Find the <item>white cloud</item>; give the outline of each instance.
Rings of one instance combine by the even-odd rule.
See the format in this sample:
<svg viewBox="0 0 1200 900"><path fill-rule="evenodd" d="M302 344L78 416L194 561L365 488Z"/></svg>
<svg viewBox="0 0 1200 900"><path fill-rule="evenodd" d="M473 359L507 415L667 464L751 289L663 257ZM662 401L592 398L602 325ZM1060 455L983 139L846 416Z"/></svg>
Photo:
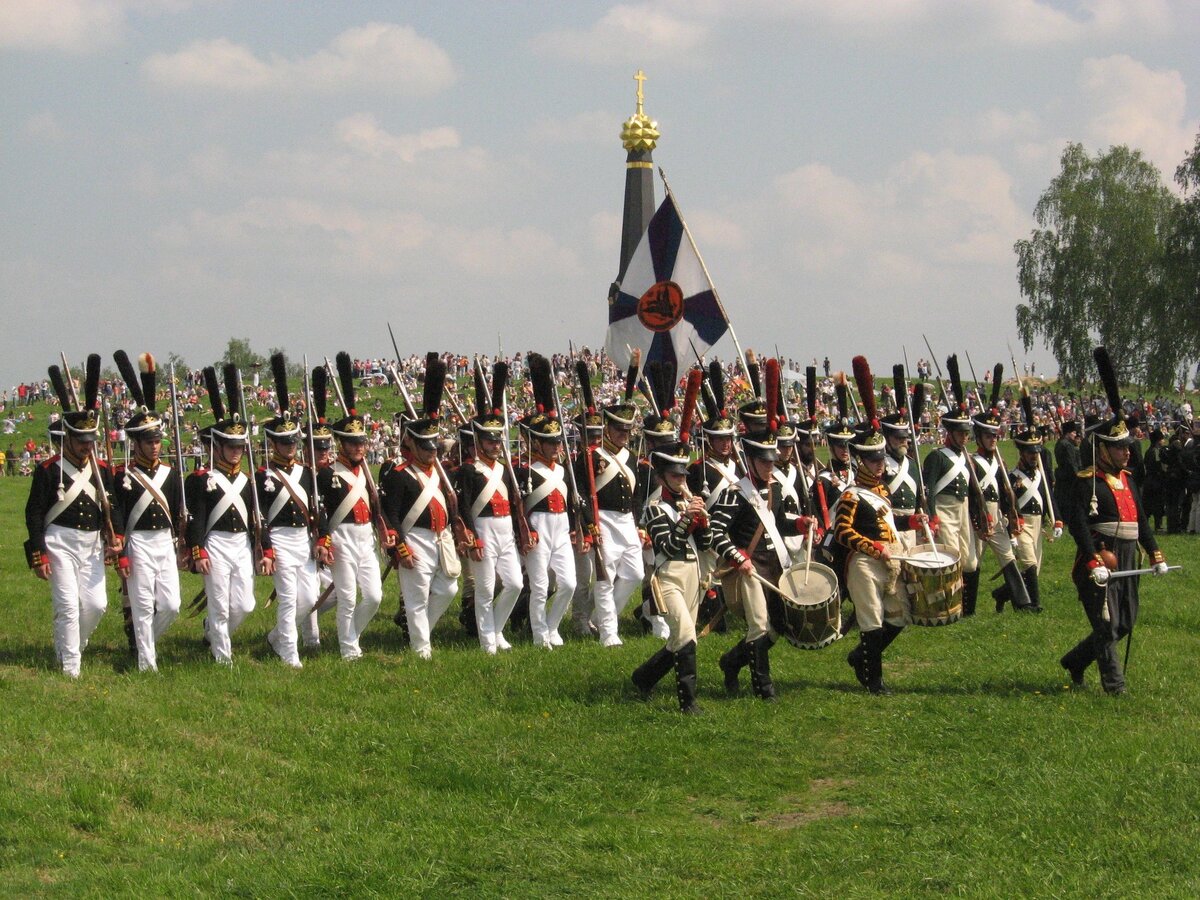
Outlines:
<svg viewBox="0 0 1200 900"><path fill-rule="evenodd" d="M707 22L699 21L685 9L678 15L654 5L621 5L612 7L588 29L564 29L544 32L532 39L533 48L540 53L572 61L582 60L600 64L623 63L641 63L648 59L686 61L687 55L701 47L711 31Z"/></svg>
<svg viewBox="0 0 1200 900"><path fill-rule="evenodd" d="M341 120L336 127L340 141L347 146L375 158L393 157L405 163L412 163L420 152L458 148L462 144L457 130L448 125L424 130L415 134L392 135L381 128L373 114L361 113Z"/></svg>
<svg viewBox="0 0 1200 900"><path fill-rule="evenodd" d="M6 47L33 50L51 49L74 53L86 52L114 42L121 33L124 19L122 4L111 0L5 0L0 5L0 47Z"/></svg>
<svg viewBox="0 0 1200 900"><path fill-rule="evenodd" d="M193 42L178 52L153 54L143 63L142 72L149 81L162 87L206 89L234 92L298 91L303 92L333 92L358 89L372 89L409 96L431 95L455 82L457 74L449 55L435 42L418 34L412 27L383 23L374 23L341 32L327 47L309 56L289 59L274 55L263 60L247 47L222 38Z"/></svg>
<svg viewBox="0 0 1200 900"><path fill-rule="evenodd" d="M1187 118L1186 85L1180 73L1174 70L1154 70L1126 55L1116 55L1100 59L1089 59L1084 62L1080 78L1090 116L1086 126L1088 139L1102 150L1114 144L1126 144L1135 149L1140 149L1146 157L1157 165L1169 182L1175 168L1190 149L1193 135Z"/></svg>

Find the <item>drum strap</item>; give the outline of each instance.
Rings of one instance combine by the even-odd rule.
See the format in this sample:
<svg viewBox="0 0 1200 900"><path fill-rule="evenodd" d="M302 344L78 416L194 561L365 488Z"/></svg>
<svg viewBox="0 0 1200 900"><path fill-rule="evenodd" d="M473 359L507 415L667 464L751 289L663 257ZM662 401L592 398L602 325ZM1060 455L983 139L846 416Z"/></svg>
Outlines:
<svg viewBox="0 0 1200 900"><path fill-rule="evenodd" d="M759 527L748 551L751 556L764 530L771 537L773 548L779 560L782 569L786 570L792 565L792 561L776 524L769 499L770 493L768 482L768 499L764 500L756 486L751 481L750 477L746 476L738 482L738 489L755 513L759 520Z"/></svg>

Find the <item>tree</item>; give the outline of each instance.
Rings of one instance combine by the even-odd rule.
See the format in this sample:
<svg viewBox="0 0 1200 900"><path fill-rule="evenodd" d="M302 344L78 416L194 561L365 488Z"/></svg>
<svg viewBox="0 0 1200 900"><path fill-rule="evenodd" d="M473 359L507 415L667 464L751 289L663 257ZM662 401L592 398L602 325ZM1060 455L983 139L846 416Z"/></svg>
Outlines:
<svg viewBox="0 0 1200 900"><path fill-rule="evenodd" d="M1163 184L1159 171L1138 152L1121 145L1091 157L1080 144L1070 143L1061 156L1061 171L1042 195L1033 213L1039 228L1013 246L1018 258L1018 284L1028 302L1017 305L1017 328L1027 351L1040 335L1054 354L1061 372L1072 384L1094 379L1091 351L1098 342L1107 346L1123 381L1160 386L1170 384L1184 354L1169 327L1167 244L1174 226L1177 201Z"/></svg>
<svg viewBox="0 0 1200 900"><path fill-rule="evenodd" d="M1168 311L1175 337L1180 342L1189 361L1200 357L1200 132L1194 146L1176 170L1175 179L1183 195L1183 201L1177 206L1174 227L1168 247L1168 263L1171 276L1171 288Z"/></svg>
<svg viewBox="0 0 1200 900"><path fill-rule="evenodd" d="M230 338L224 354L217 364L218 369L223 366L231 363L245 374L255 367L265 365L266 358L252 350L249 338Z"/></svg>

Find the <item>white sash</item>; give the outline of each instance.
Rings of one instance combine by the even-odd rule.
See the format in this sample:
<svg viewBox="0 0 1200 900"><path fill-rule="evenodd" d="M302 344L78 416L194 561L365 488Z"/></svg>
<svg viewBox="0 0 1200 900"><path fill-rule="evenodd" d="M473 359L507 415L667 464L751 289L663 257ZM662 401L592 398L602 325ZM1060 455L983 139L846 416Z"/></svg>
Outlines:
<svg viewBox="0 0 1200 900"><path fill-rule="evenodd" d="M711 488L705 499L705 507L707 511L711 511L727 488L738 485L738 480L736 474L736 462L732 459L725 463L706 459L705 464L714 468L721 475L721 482Z"/></svg>
<svg viewBox="0 0 1200 900"><path fill-rule="evenodd" d="M57 501L46 513L44 525L48 526L53 523L75 500L82 493L86 494L93 502L97 502L96 487L91 478L90 467L83 469L78 469L64 457L60 457L58 462L64 474L70 481L62 499Z"/></svg>
<svg viewBox="0 0 1200 900"><path fill-rule="evenodd" d="M157 468L152 478L147 478L145 474L139 467L129 466L126 471L143 487L143 493L134 506L129 515L125 525L125 533L128 534L134 531L142 516L149 507L151 502L156 502L163 510L169 521L171 517L169 508L165 499L162 494L162 488L171 470L168 466L160 464Z"/></svg>
<svg viewBox="0 0 1200 900"><path fill-rule="evenodd" d="M1015 470L1021 480L1017 483L1023 491L1018 497L1018 511L1022 511L1030 504L1036 500L1044 511L1045 507L1041 492L1042 482L1042 476L1040 471L1035 472L1031 477L1023 471Z"/></svg>
<svg viewBox="0 0 1200 900"><path fill-rule="evenodd" d="M565 503L567 496L564 469L560 466L552 468L537 460L531 467L531 471L536 471L543 479L542 483L527 495L525 502L526 509L532 509L544 500L555 490L559 490L563 495Z"/></svg>
<svg viewBox="0 0 1200 900"><path fill-rule="evenodd" d="M757 489L752 483L750 477L746 476L737 483L737 488L753 509L771 540L780 564L785 571L792 565L792 560L777 526L771 511Z"/></svg>
<svg viewBox="0 0 1200 900"><path fill-rule="evenodd" d="M898 532L890 503L887 499L882 497L870 490L856 486L851 486L847 491L853 491L859 499L868 503L877 514L881 512L885 512L885 520L893 536L897 536Z"/></svg>
<svg viewBox="0 0 1200 900"><path fill-rule="evenodd" d="M235 479L231 482L220 470L214 469L209 472L210 484L215 483L222 492L222 496L211 510L206 523L206 533L212 530L216 523L231 506L241 515L244 524L249 528L250 520L241 494L247 480L245 473L239 470Z"/></svg>
<svg viewBox="0 0 1200 900"><path fill-rule="evenodd" d="M985 493L990 488L994 488L999 496L1000 491L997 481L997 476L999 469L999 458L998 454L994 459L989 460L977 454L973 454L974 458L982 472L978 479L980 490Z"/></svg>
<svg viewBox="0 0 1200 900"><path fill-rule="evenodd" d="M893 462L897 465L897 470L893 477L887 483L888 491L893 495L903 487L907 486L915 496L917 492L916 482L909 473L910 469L910 458L905 457L898 461L888 457L889 461Z"/></svg>
<svg viewBox="0 0 1200 900"><path fill-rule="evenodd" d="M278 492L267 513L267 525L269 528L291 498L297 502L303 517L308 518L308 511L307 502L309 498L301 483L304 468L299 465L293 465L292 470L295 474L291 477L285 470L268 468L265 474L267 482L274 477L286 483L284 490Z"/></svg>
<svg viewBox="0 0 1200 900"><path fill-rule="evenodd" d="M615 456L609 453L602 447L596 447L596 454L608 464L604 471L597 476L595 487L597 493L610 483L619 472L627 481L632 492L636 484L636 476L626 463L630 455L628 448L621 448Z"/></svg>
<svg viewBox="0 0 1200 900"><path fill-rule="evenodd" d="M955 453L946 447L938 448L951 462L951 467L934 485L931 496L937 496L960 476L969 481L969 477L966 466L966 455Z"/></svg>
<svg viewBox="0 0 1200 900"><path fill-rule="evenodd" d="M481 460L476 460L473 467L487 478L486 482L471 507L469 515L472 521L479 516L483 509L490 504L494 496L498 493L506 500L508 499L508 492L503 480L504 474L504 466L497 462L488 469Z"/></svg>
<svg viewBox="0 0 1200 900"><path fill-rule="evenodd" d="M773 479L780 484L784 496L792 498L799 505L799 495L796 486L798 471L794 466L785 471L775 467L773 471Z"/></svg>
<svg viewBox="0 0 1200 900"><path fill-rule="evenodd" d="M411 530L415 523L432 501L438 492L440 481L440 477L436 468L429 477L417 467L411 465L405 470L414 477L423 488L401 523L400 532L405 535Z"/></svg>
<svg viewBox="0 0 1200 900"><path fill-rule="evenodd" d="M364 472L355 473L338 460L334 463L332 471L347 487L347 493L329 519L329 527L331 531L342 523L360 500L369 504L369 500L366 488L366 477ZM366 465L365 460L362 465Z"/></svg>

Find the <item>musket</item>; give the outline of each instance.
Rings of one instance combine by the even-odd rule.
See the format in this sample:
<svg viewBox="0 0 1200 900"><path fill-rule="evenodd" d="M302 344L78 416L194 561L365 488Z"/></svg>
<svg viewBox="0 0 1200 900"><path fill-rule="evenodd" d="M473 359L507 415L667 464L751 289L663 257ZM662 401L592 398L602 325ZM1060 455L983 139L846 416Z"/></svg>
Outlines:
<svg viewBox="0 0 1200 900"><path fill-rule="evenodd" d="M313 400L310 381L310 373L306 353L303 357L303 388L305 396L305 407L307 414L307 433L309 468L313 486L313 495L310 508L310 535L315 542L320 536L320 513L322 501L318 487L318 471L317 467L314 432L315 420L313 412Z"/></svg>
<svg viewBox="0 0 1200 900"><path fill-rule="evenodd" d="M969 355L969 351L964 350L964 354L968 362L969 369L971 372L974 389L975 398L981 413L987 410L988 406L984 404L981 392L979 386L980 383L973 367L973 364Z"/></svg>
<svg viewBox="0 0 1200 900"><path fill-rule="evenodd" d="M594 561L595 577L601 581L609 581L610 579L603 557L601 546L602 542L598 499L596 489L595 469L592 454L594 446L589 441L587 423L587 408L584 406L579 454L583 455L588 478L589 495L591 506L594 535L592 550ZM582 379L584 376L580 369L586 369L586 362L576 369L577 378ZM583 398L587 396L581 380L580 386L581 406Z"/></svg>
<svg viewBox="0 0 1200 900"><path fill-rule="evenodd" d="M515 516L518 540L523 552L531 546L531 534L524 506L524 499L520 489L512 459L510 443L508 406L507 401L507 390L501 396L501 410L504 434L502 445L502 455L505 471L512 486L511 497L511 503Z"/></svg>
<svg viewBox="0 0 1200 900"><path fill-rule="evenodd" d="M973 459L964 445L963 454L966 459L970 499L977 506L976 514L973 518L973 526L981 532L986 530L987 526L986 504L978 480ZM948 413L953 409L958 402L957 398L951 400L944 381L940 365L927 337L923 334L924 339L937 373L938 384Z"/></svg>
<svg viewBox="0 0 1200 900"><path fill-rule="evenodd" d="M171 421L173 433L173 449L181 485L179 517L176 526L177 547L181 548L185 545L186 537L186 531L190 518L185 492L182 489L182 483L185 476L181 429L179 415L179 402L175 376L174 363L169 366L169 387L171 407Z"/></svg>
<svg viewBox="0 0 1200 900"><path fill-rule="evenodd" d="M1020 512L1018 508L1015 493L1013 489L1001 454L997 448L996 453L999 460L1000 473L1003 477L997 477L998 484L997 489L998 493L1003 491L1008 500L1015 521L1020 518ZM968 352L964 350L975 387L975 395L982 415L989 407L983 403L982 397L979 387L979 382ZM999 385L994 385L993 390L999 391ZM1012 540L1015 547L1016 537L1012 536ZM1003 482L1003 487L1000 486L999 482Z"/></svg>
<svg viewBox="0 0 1200 900"><path fill-rule="evenodd" d="M241 409L242 420L247 431L246 453L249 464L253 515L255 522L251 530L254 549L256 559L261 559L263 555L263 532L266 527L260 506L257 487L255 480L257 469L254 456L254 442L250 433L250 421L244 391L243 378L239 367L236 380L238 394L237 401Z"/></svg>
<svg viewBox="0 0 1200 900"><path fill-rule="evenodd" d="M737 463L741 468L742 475L750 472L749 466L740 443L735 437L732 442L734 453ZM712 402L715 409L724 409L726 405L724 397L717 398L707 377L702 382L704 391ZM705 369L704 358L699 352L693 341L689 337L689 344L703 373ZM742 366L747 367L743 359ZM749 368L745 368L748 377Z"/></svg>
<svg viewBox="0 0 1200 900"><path fill-rule="evenodd" d="M938 384L942 399L948 411L952 408L953 404L948 394L938 359L931 346L927 337L923 334L922 336L925 342L931 358L936 370Z"/></svg>
<svg viewBox="0 0 1200 900"><path fill-rule="evenodd" d="M566 456L566 463L564 467L566 471L574 513L574 529L576 537L576 546L583 548L585 541L585 532L582 513L582 502L579 492L576 475L565 445L564 452ZM558 389L557 380L552 377L551 382L553 399L556 417L560 423L564 422L562 407ZM602 564L598 572L603 571Z"/></svg>

